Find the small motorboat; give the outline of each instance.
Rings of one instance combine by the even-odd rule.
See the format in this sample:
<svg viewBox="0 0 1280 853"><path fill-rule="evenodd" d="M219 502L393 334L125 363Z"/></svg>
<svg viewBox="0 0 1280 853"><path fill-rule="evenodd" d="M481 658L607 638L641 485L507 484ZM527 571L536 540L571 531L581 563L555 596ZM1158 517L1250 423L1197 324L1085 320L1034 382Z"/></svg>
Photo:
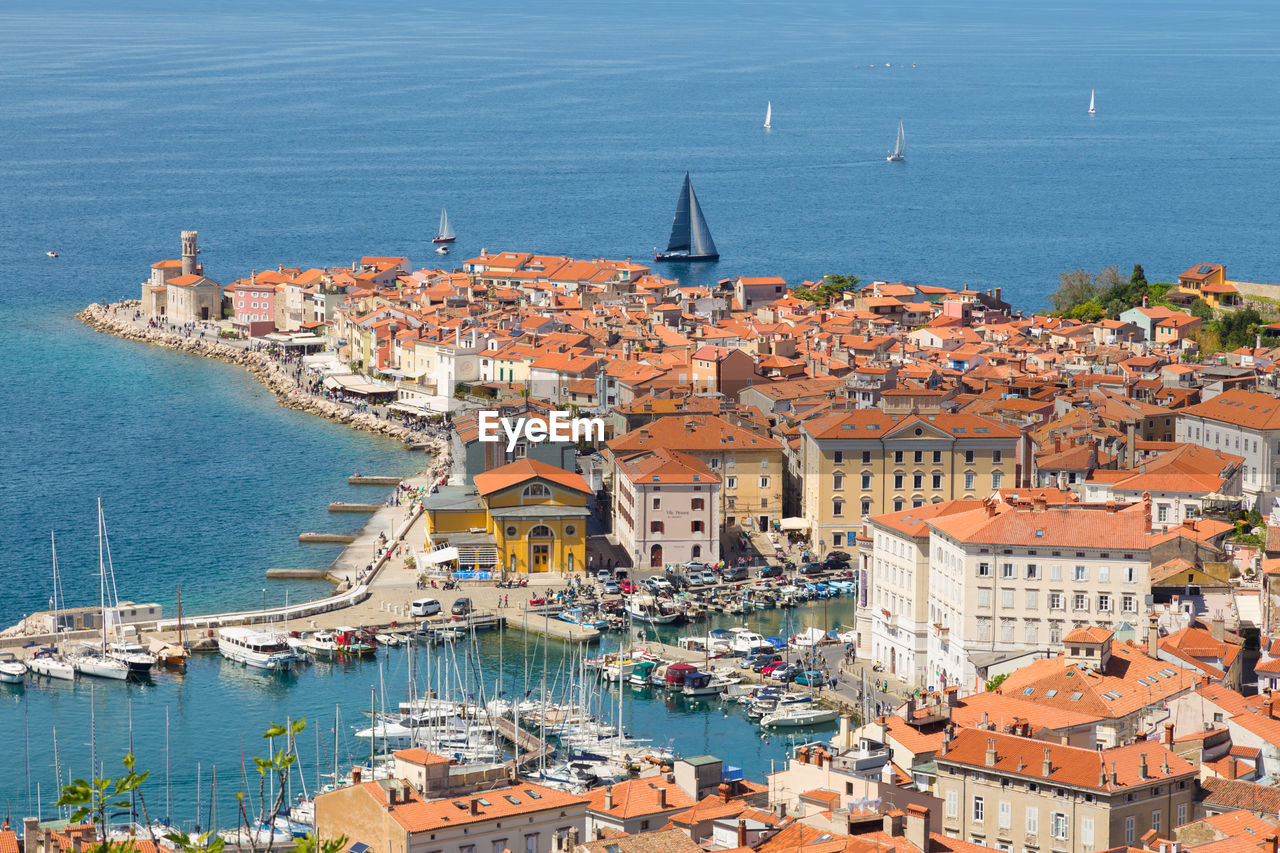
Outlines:
<svg viewBox="0 0 1280 853"><path fill-rule="evenodd" d="M47 257L54 258L59 257L59 252L51 250L46 252Z"/></svg>
<svg viewBox="0 0 1280 853"><path fill-rule="evenodd" d="M0 652L0 682L15 684L20 684L24 682L27 671L27 666L17 658L13 652Z"/></svg>
<svg viewBox="0 0 1280 853"><path fill-rule="evenodd" d="M380 633L375 635L375 641L380 645L391 647L397 647L405 644L406 641L403 635L398 634Z"/></svg>
<svg viewBox="0 0 1280 853"><path fill-rule="evenodd" d="M435 250L437 254L442 255L446 255L450 253L450 248L446 245L439 245Z"/></svg>

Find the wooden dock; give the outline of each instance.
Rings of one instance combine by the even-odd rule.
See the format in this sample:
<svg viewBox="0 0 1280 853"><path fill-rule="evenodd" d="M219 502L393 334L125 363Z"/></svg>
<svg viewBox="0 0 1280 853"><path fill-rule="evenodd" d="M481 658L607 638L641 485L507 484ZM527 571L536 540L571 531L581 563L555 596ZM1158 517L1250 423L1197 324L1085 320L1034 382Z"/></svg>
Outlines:
<svg viewBox="0 0 1280 853"><path fill-rule="evenodd" d="M550 757L555 749L530 732L517 727L512 720L504 718L497 718L494 722L497 730L506 740L518 747L520 759L518 765L514 758L505 762L507 766L519 769L525 766L542 761L543 758Z"/></svg>

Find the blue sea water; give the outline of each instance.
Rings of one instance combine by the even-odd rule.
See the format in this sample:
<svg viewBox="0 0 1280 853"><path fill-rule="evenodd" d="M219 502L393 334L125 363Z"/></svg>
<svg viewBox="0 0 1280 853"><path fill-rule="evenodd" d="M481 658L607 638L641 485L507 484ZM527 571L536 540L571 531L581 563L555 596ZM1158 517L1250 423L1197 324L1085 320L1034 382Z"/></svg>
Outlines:
<svg viewBox="0 0 1280 853"><path fill-rule="evenodd" d="M697 282L741 274L781 274L793 282L830 272L1002 290L1020 307L1043 306L1060 270L1143 263L1150 278L1167 280L1199 260L1224 262L1233 278L1276 280L1275 230L1280 188L1277 19L1271 2L968 2L604 2L413 4L382 2L49 2L0 8L0 457L1 625L47 603L49 529L56 529L69 604L92 601L94 499L103 497L122 597L183 604L194 610L253 605L324 588L263 582L267 567L327 565L335 551L299 548L296 533L353 524L325 513L328 501L369 495L345 485L351 471L408 472L416 460L392 443L283 409L237 369L96 335L70 318L87 301L135 296L151 262L176 255L180 229L199 229L206 271L221 282L275 265L344 265L364 254L405 254L426 265L439 206L446 203L460 239L451 264L489 248L642 259L665 240L682 173L690 170L723 261L669 270ZM345 705L350 719L378 674L368 667L303 674L291 686L256 680L209 660L149 687L94 686L101 748L120 747L130 695L139 745L154 759L167 706L187 785L196 761L229 763L264 720ZM88 684L0 694L0 737L13 746L32 722L33 773L0 777L0 797L17 804L52 783L49 723L58 721L63 752L86 764ZM907 163L884 163L900 117L907 131ZM663 732L669 710L652 702L638 723ZM759 774L770 755L755 749L740 759ZM773 101L773 131L761 129L765 101ZM1089 89L1097 89L1098 115L1086 115Z"/></svg>

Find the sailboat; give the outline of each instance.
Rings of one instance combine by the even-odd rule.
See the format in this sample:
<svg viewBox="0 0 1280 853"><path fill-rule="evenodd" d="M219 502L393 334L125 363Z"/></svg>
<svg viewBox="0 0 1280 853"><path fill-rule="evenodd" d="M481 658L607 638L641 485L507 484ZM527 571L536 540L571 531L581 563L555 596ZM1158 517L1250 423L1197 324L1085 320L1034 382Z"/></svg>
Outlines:
<svg viewBox="0 0 1280 853"><path fill-rule="evenodd" d="M77 671L83 674L120 680L126 679L130 671L129 665L108 653L107 621L108 621L106 566L104 554L104 524L102 516L101 503L99 498L99 532L100 619L101 643L100 649L85 643L82 653L74 658L73 663Z"/></svg>
<svg viewBox="0 0 1280 853"><path fill-rule="evenodd" d="M1089 106L1088 113L1091 115L1096 114L1095 101L1095 91L1091 89L1090 105Z"/></svg>
<svg viewBox="0 0 1280 853"><path fill-rule="evenodd" d="M888 162L901 162L905 160L905 135L902 121L900 119L895 147L886 158Z"/></svg>
<svg viewBox="0 0 1280 853"><path fill-rule="evenodd" d="M449 222L446 209L442 206L441 216L437 234L433 239L433 243L450 243L456 241L456 235Z"/></svg>
<svg viewBox="0 0 1280 853"><path fill-rule="evenodd" d="M771 101L767 103L766 115L763 127L766 129L771 129Z"/></svg>
<svg viewBox="0 0 1280 853"><path fill-rule="evenodd" d="M31 671L53 678L72 680L75 676L75 669L68 659L61 653L61 645L58 639L63 631L58 613L62 608L60 581L56 552L56 544L53 531L51 531L51 540L53 575L53 596L50 601L53 620L55 641L52 648L39 650L28 664Z"/></svg>
<svg viewBox="0 0 1280 853"><path fill-rule="evenodd" d="M654 251L654 261L714 261L720 258L693 190L688 171L686 173L675 214L667 248L664 252Z"/></svg>

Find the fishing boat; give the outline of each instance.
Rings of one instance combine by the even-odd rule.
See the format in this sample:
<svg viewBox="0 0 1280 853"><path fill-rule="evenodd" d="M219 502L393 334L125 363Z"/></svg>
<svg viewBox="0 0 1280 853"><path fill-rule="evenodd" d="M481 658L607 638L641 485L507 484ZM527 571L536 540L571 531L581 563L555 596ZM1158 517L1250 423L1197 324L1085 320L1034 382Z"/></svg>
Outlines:
<svg viewBox="0 0 1280 853"><path fill-rule="evenodd" d="M817 725L831 722L837 719L838 714L835 710L811 707L797 707L782 708L761 718L761 725L767 727L797 727Z"/></svg>
<svg viewBox="0 0 1280 853"><path fill-rule="evenodd" d="M583 608L577 607L566 609L559 614L557 618L562 621L581 626L594 628L597 630L605 630L607 627L607 620L600 618L596 618L586 612Z"/></svg>
<svg viewBox="0 0 1280 853"><path fill-rule="evenodd" d="M10 651L0 652L0 682L15 684L20 684L24 682L28 667L16 657L15 653Z"/></svg>
<svg viewBox="0 0 1280 853"><path fill-rule="evenodd" d="M359 629L347 626L335 628L333 635L333 640L340 654L361 656L376 652L376 641L369 631L362 628Z"/></svg>
<svg viewBox="0 0 1280 853"><path fill-rule="evenodd" d="M1095 91L1091 89L1090 106L1089 104L1088 114L1092 115L1096 114L1095 101Z"/></svg>
<svg viewBox="0 0 1280 853"><path fill-rule="evenodd" d="M655 624L669 624L674 622L678 619L680 614L676 611L665 608L653 596L641 595L633 595L628 599L625 609L635 620L643 621Z"/></svg>
<svg viewBox="0 0 1280 853"><path fill-rule="evenodd" d="M450 224L448 218L447 211L442 205L442 210L437 235L434 237L432 242L438 244L451 243L456 240L456 235Z"/></svg>
<svg viewBox="0 0 1280 853"><path fill-rule="evenodd" d="M654 261L715 261L720 258L691 184L689 173L686 173L673 221L667 249L662 252L654 251Z"/></svg>
<svg viewBox="0 0 1280 853"><path fill-rule="evenodd" d="M766 129L771 129L771 101L767 103L766 115L765 120L763 126Z"/></svg>
<svg viewBox="0 0 1280 853"><path fill-rule="evenodd" d="M886 158L888 162L900 162L905 161L905 134L902 121L900 119L895 147Z"/></svg>
<svg viewBox="0 0 1280 853"><path fill-rule="evenodd" d="M377 644L389 647L398 647L404 645L406 642L405 636L399 634L383 633L377 633L374 638Z"/></svg>
<svg viewBox="0 0 1280 853"><path fill-rule="evenodd" d="M46 255L51 258L55 258L59 256L57 251L50 250L46 252Z"/></svg>
<svg viewBox="0 0 1280 853"><path fill-rule="evenodd" d="M636 663L632 671L627 680L629 684L635 687L645 687L649 686L652 673L654 669L658 666L657 662L650 660L643 660Z"/></svg>
<svg viewBox="0 0 1280 853"><path fill-rule="evenodd" d="M296 662L296 656L283 633L271 631L259 631L244 627L225 627L218 630L218 650L225 657L233 661L264 670L279 671L288 669Z"/></svg>

